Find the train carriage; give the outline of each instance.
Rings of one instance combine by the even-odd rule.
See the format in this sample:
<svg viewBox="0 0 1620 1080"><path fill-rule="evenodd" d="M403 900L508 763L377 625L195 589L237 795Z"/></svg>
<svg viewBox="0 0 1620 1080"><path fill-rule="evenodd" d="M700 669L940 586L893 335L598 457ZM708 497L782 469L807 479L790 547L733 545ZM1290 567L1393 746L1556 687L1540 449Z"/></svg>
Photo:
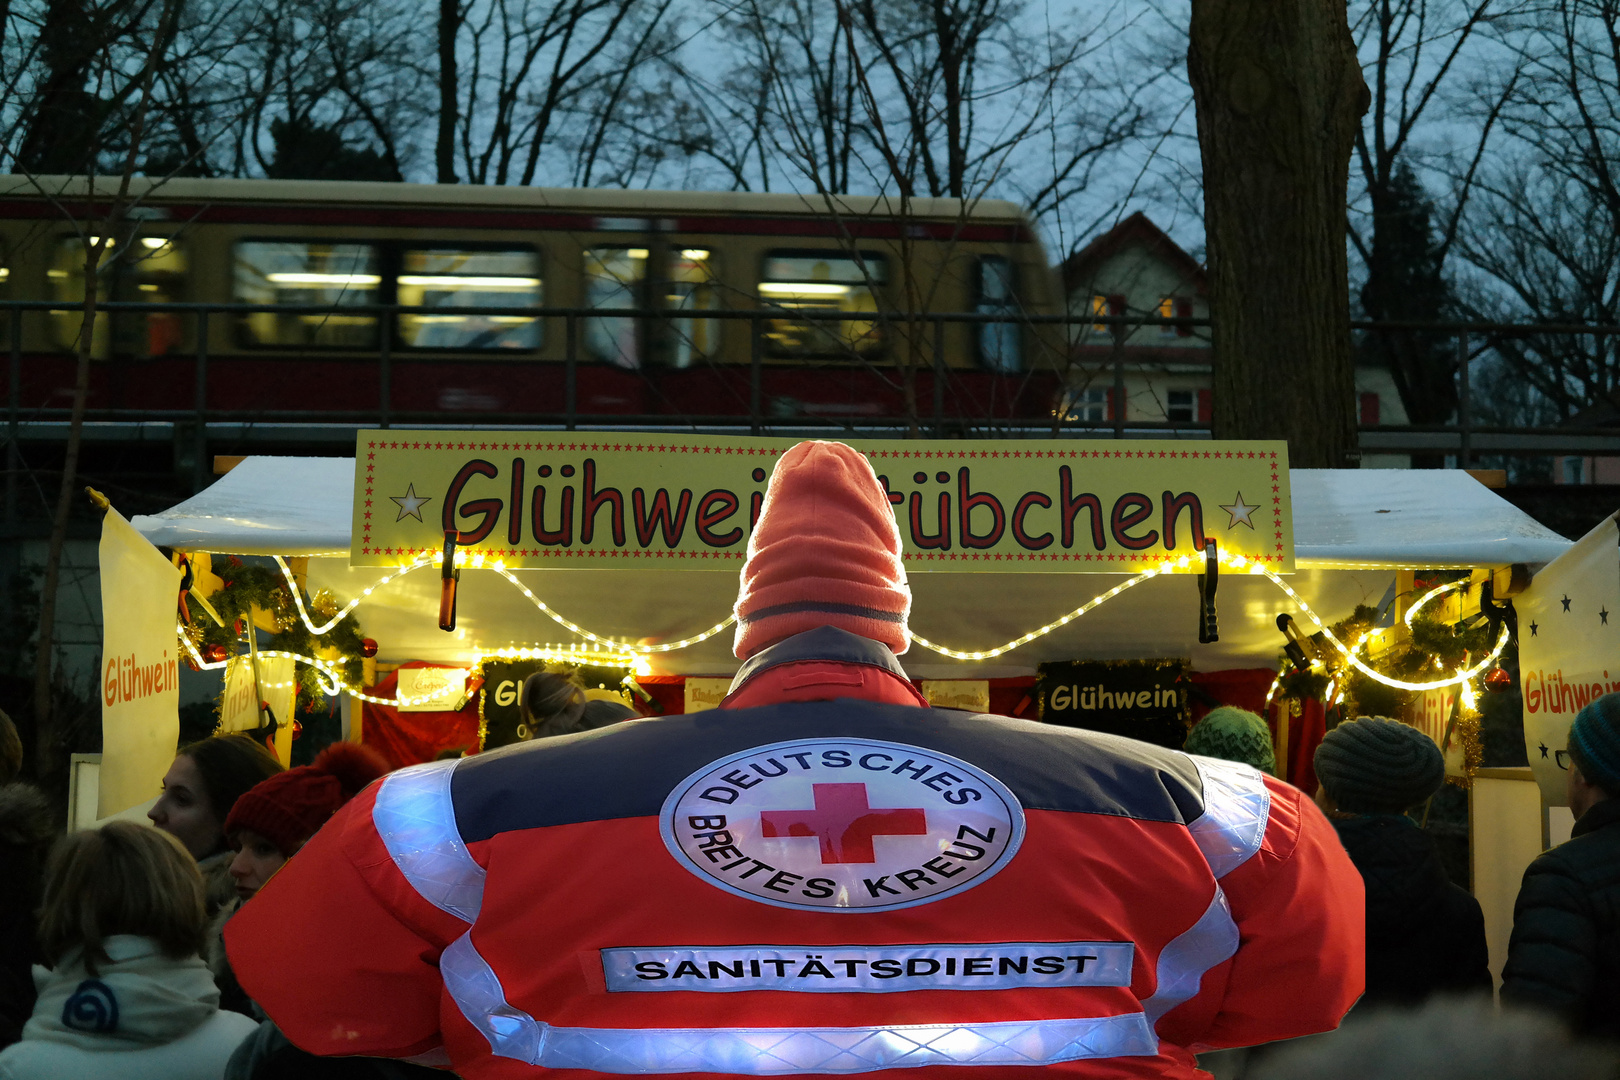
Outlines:
<svg viewBox="0 0 1620 1080"><path fill-rule="evenodd" d="M1061 366L1061 331L1023 320L1062 309L1058 286L1027 215L1008 202L744 193L622 191L257 180L136 181L132 207L117 226L104 226L106 201L87 200L83 179L0 177L0 258L6 299L76 303L84 296L84 235L106 229L112 242L97 278L98 295L116 308L98 316L93 339L92 416L204 409L214 419L428 422L735 423L755 419L857 422L935 414L959 421L1050 418ZM80 312L24 313L14 336L23 359L17 406L46 416L70 403ZM117 301L177 305L169 310L117 310ZM980 322L929 318L944 313L979 313Z"/></svg>

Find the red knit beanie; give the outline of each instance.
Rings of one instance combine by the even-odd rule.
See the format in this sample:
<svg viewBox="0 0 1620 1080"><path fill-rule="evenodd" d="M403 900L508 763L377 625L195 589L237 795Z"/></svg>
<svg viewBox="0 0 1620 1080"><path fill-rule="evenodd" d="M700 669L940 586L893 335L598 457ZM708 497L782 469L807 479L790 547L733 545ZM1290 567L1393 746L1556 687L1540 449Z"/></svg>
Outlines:
<svg viewBox="0 0 1620 1080"><path fill-rule="evenodd" d="M228 814L224 828L227 838L246 828L266 838L288 858L329 820L336 811L373 781L390 771L389 766L376 752L358 744L337 741L319 753L312 764L280 772L263 781L238 798Z"/></svg>
<svg viewBox="0 0 1620 1080"><path fill-rule="evenodd" d="M911 595L901 560L901 538L887 494L863 455L842 443L811 441L796 445L779 460L769 483L760 517L751 537L735 610L737 621L734 652L742 660L791 635L830 624L885 644L898 654L908 650Z"/></svg>

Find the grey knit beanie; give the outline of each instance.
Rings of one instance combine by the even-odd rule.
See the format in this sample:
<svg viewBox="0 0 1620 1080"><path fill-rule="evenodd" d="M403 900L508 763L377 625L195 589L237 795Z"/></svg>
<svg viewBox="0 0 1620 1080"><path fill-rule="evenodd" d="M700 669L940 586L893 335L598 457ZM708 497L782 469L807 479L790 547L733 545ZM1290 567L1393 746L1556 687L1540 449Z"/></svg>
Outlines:
<svg viewBox="0 0 1620 1080"><path fill-rule="evenodd" d="M1266 722L1253 712L1233 706L1222 706L1213 710L1196 724L1186 738L1183 749L1187 753L1249 764L1263 772L1271 773L1275 767L1275 754L1270 730Z"/></svg>
<svg viewBox="0 0 1620 1080"><path fill-rule="evenodd" d="M1314 769L1321 784L1340 809L1355 813L1399 813L1426 800L1444 784L1445 768L1442 752L1430 737L1413 727L1385 717L1362 717L1339 725L1325 735L1314 756Z"/></svg>

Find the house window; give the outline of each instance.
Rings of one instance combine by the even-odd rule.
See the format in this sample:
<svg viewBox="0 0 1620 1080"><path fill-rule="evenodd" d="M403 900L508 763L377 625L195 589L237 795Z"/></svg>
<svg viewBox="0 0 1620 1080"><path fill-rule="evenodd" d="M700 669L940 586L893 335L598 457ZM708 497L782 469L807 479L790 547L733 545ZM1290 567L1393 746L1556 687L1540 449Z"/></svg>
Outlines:
<svg viewBox="0 0 1620 1080"><path fill-rule="evenodd" d="M402 343L408 347L474 350L532 350L540 345L540 320L522 315L456 315L455 308L522 308L542 305L542 286L538 253L531 249L479 250L433 248L404 250L398 280L398 303L403 306L433 308L431 313L399 315L398 330Z"/></svg>
<svg viewBox="0 0 1620 1080"><path fill-rule="evenodd" d="M1065 421L1080 421L1103 422L1109 420L1111 411L1109 407L1111 391L1104 388L1093 388L1067 392L1063 397L1058 410Z"/></svg>
<svg viewBox="0 0 1620 1080"><path fill-rule="evenodd" d="M362 243L279 241L241 241L234 247L234 298L237 302L258 305L312 305L335 309L315 312L256 312L239 316L239 330L246 344L308 346L343 348L375 348L378 340L376 315L342 310L377 303L381 277L377 247Z"/></svg>
<svg viewBox="0 0 1620 1080"><path fill-rule="evenodd" d="M999 314L1013 316L1017 314L1014 283L1014 268L1010 260L996 255L979 258L977 311L982 314ZM1004 374L1018 373L1022 368L1020 328L1016 322L978 323L978 352L980 363L987 369Z"/></svg>
<svg viewBox="0 0 1620 1080"><path fill-rule="evenodd" d="M649 252L647 248L614 246L587 249L585 255L586 305L592 309L640 308ZM629 369L640 368L640 350L637 335L637 319L629 316L587 318L585 323L584 340L587 351L598 360Z"/></svg>
<svg viewBox="0 0 1620 1080"><path fill-rule="evenodd" d="M1564 483L1569 484L1584 484L1584 459L1580 457L1567 457L1563 459L1564 469Z"/></svg>
<svg viewBox="0 0 1620 1080"><path fill-rule="evenodd" d="M716 261L712 250L697 248L683 248L672 253L667 305L672 311L693 312L713 310L719 307ZM688 317L670 320L673 335L667 362L674 368L688 368L697 361L717 354L720 342L720 320Z"/></svg>
<svg viewBox="0 0 1620 1080"><path fill-rule="evenodd" d="M1157 314L1164 319L1193 317L1193 303L1191 299L1176 297L1164 297L1158 305ZM1193 327L1184 325L1174 325L1164 324L1160 326L1161 336L1168 337L1173 336L1186 337L1193 335Z"/></svg>
<svg viewBox="0 0 1620 1080"><path fill-rule="evenodd" d="M1124 316L1127 312L1126 298L1121 294L1102 295L1098 294L1091 297L1091 311L1094 316ZM1123 333L1129 332L1125 327L1095 322L1092 326L1094 332L1104 334L1116 331Z"/></svg>
<svg viewBox="0 0 1620 1080"><path fill-rule="evenodd" d="M877 289L886 282L886 260L880 254L863 252L856 256L830 251L778 251L767 254L758 288L762 305L776 309L850 313L877 312ZM811 322L785 317L767 321L765 336L770 353L777 356L867 356L882 350L882 330L877 322L862 320Z"/></svg>
<svg viewBox="0 0 1620 1080"><path fill-rule="evenodd" d="M1195 407L1194 390L1172 390L1167 392L1166 420L1173 422L1192 422L1195 417Z"/></svg>

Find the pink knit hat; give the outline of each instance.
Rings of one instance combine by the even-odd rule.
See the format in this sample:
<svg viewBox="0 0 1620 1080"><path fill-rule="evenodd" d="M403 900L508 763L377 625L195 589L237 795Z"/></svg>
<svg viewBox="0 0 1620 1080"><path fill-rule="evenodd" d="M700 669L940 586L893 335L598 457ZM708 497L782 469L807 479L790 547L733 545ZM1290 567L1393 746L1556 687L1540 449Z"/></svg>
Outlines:
<svg viewBox="0 0 1620 1080"><path fill-rule="evenodd" d="M901 538L887 494L864 456L842 443L810 441L793 446L778 462L768 486L761 515L751 537L736 606L735 655L743 660L786 637L827 624L887 644L897 655L908 650L911 595L901 560Z"/></svg>

